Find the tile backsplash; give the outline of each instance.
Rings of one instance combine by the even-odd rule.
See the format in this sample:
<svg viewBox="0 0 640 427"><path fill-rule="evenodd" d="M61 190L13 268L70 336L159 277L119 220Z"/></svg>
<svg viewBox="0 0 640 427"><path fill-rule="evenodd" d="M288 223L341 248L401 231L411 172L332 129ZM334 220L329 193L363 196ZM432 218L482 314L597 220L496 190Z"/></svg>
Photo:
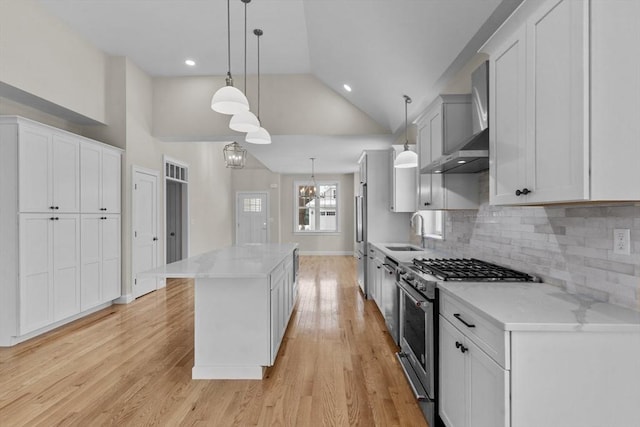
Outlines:
<svg viewBox="0 0 640 427"><path fill-rule="evenodd" d="M564 288L571 292L588 296L594 299L640 310L640 203L597 205L559 205L535 207L517 207L491 206L488 202L488 173L481 175L482 203L479 210L447 211L445 217L445 241L427 240L427 247L446 251L460 257L473 257L489 262L493 262L538 276L544 281ZM631 238L630 255L620 255L613 252L613 229L629 229Z"/></svg>

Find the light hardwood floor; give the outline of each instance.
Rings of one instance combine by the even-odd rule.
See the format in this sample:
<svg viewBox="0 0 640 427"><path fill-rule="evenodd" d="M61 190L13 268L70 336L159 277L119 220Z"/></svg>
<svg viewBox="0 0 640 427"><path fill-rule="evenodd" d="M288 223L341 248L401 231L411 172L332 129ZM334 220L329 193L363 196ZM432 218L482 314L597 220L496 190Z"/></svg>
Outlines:
<svg viewBox="0 0 640 427"><path fill-rule="evenodd" d="M0 426L107 425L129 425L274 426L360 425L365 426L422 426L426 425L394 354L397 350L373 301L364 301L355 280L355 260L351 257L303 257L301 261L299 297L275 365L269 369L264 381L190 380L193 361L193 283L188 280L169 280L166 288L143 297L128 305L111 307L12 348L0 348Z"/></svg>

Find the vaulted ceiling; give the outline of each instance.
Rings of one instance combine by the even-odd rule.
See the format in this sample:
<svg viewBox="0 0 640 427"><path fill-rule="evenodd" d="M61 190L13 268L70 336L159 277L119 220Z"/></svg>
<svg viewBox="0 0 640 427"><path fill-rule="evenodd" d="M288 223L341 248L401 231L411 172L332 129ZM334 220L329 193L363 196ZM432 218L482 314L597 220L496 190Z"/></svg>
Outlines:
<svg viewBox="0 0 640 427"><path fill-rule="evenodd" d="M409 115L414 118L438 95L448 80L474 55L480 46L522 0L254 0L246 4L248 36L247 51L247 74L255 74L257 53L253 28L261 28L264 32L261 42L261 74L310 73L368 115L391 134L402 131L404 123L403 93L414 99ZM223 0L37 0L51 13L59 17L97 47L109 54L127 56L151 76L224 75L227 70L227 3ZM231 0L231 68L235 77L243 74L245 2ZM196 60L196 67L187 67L183 62L188 58ZM342 86L346 83L352 87L352 92L346 92Z"/></svg>

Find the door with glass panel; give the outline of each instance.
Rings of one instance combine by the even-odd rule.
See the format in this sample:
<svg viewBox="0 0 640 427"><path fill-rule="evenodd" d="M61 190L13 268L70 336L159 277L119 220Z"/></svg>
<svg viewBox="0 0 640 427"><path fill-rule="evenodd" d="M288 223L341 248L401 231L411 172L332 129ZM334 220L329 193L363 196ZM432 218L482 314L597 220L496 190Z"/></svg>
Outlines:
<svg viewBox="0 0 640 427"><path fill-rule="evenodd" d="M241 192L237 194L236 219L236 244L268 243L268 194L265 192Z"/></svg>

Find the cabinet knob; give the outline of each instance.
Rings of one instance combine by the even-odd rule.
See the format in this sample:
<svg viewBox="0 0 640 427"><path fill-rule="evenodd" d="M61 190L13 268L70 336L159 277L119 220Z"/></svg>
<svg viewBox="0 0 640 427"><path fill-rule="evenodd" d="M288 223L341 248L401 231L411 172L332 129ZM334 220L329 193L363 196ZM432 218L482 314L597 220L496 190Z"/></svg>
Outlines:
<svg viewBox="0 0 640 427"><path fill-rule="evenodd" d="M460 349L461 352L464 353L469 350L461 343L457 341L456 342L455 344L456 348Z"/></svg>
<svg viewBox="0 0 640 427"><path fill-rule="evenodd" d="M60 219L59 217L55 217L55 219L56 221Z"/></svg>
<svg viewBox="0 0 640 427"><path fill-rule="evenodd" d="M153 241L157 241L159 239L157 237L153 237Z"/></svg>
<svg viewBox="0 0 640 427"><path fill-rule="evenodd" d="M54 210L55 208L55 206L50 206L49 209Z"/></svg>
<svg viewBox="0 0 640 427"><path fill-rule="evenodd" d="M101 211L107 211L107 208L100 208Z"/></svg>
<svg viewBox="0 0 640 427"><path fill-rule="evenodd" d="M428 202L424 202L424 206L428 206L431 204Z"/></svg>
<svg viewBox="0 0 640 427"><path fill-rule="evenodd" d="M532 192L529 189L525 188L521 190L516 190L515 195L518 196L522 195L526 195Z"/></svg>
<svg viewBox="0 0 640 427"><path fill-rule="evenodd" d="M50 217L51 222L52 221L56 219L54 217Z"/></svg>

